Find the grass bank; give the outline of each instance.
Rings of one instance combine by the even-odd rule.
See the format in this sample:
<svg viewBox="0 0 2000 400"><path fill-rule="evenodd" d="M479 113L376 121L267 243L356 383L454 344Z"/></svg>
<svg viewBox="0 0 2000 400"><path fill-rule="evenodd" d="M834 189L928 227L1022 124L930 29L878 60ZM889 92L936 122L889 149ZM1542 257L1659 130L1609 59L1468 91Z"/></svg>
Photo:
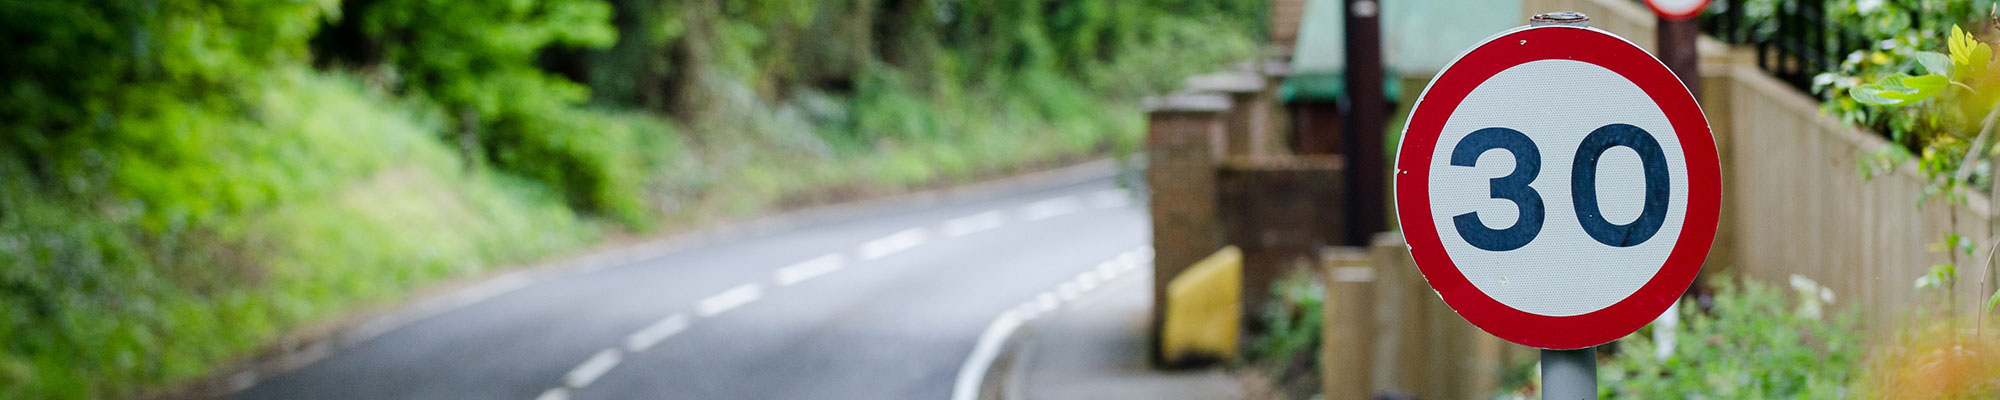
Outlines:
<svg viewBox="0 0 2000 400"><path fill-rule="evenodd" d="M245 76L217 98L181 98L173 91L122 90L91 134L41 135L0 158L0 398L120 398L204 375L304 325L401 300L429 285L572 252L616 235L650 234L814 204L892 193L1125 151L1135 147L1145 124L1136 99L1152 90L1253 54L1249 36L1188 21L1167 25L1124 58L1089 69L1088 76L1041 68L987 75L977 79L917 79L885 67L863 75L851 90L801 89L779 101L757 94L758 79L720 77L701 84L723 104L689 121L616 106L555 107L535 118L489 121L492 129L573 132L510 139L537 142L471 156L461 140L464 120L434 99L382 85L378 73L291 65Z"/></svg>

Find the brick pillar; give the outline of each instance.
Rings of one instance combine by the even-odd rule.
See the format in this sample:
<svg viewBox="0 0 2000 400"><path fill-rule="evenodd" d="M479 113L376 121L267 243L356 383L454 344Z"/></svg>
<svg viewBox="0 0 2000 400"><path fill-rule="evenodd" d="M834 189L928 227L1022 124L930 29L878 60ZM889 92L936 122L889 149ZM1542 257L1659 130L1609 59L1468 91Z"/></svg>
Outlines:
<svg viewBox="0 0 2000 400"><path fill-rule="evenodd" d="M1266 149L1262 144L1267 133L1270 103L1259 98L1265 87L1264 79L1258 73L1242 72L1209 74L1189 78L1184 85L1188 92L1224 94L1230 97L1232 107L1226 113L1225 154L1231 157L1257 157L1265 155Z"/></svg>
<svg viewBox="0 0 2000 400"><path fill-rule="evenodd" d="M1152 335L1156 344L1164 308L1167 283L1192 264L1222 247L1216 212L1216 164L1222 156L1225 112L1230 108L1230 100L1224 95L1182 94L1147 100L1149 122L1146 141L1148 166L1146 179L1149 190L1154 252ZM1152 345L1152 360L1158 363L1157 345Z"/></svg>

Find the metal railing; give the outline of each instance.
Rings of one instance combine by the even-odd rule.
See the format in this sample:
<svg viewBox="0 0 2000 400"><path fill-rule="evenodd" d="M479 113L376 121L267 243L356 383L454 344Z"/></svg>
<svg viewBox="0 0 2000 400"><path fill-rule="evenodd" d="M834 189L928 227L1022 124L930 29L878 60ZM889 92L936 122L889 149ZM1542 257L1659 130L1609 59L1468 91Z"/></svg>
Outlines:
<svg viewBox="0 0 2000 400"><path fill-rule="evenodd" d="M1755 50L1758 66L1804 93L1812 94L1813 78L1821 73L1838 70L1844 57L1855 51L1869 48L1870 40L1861 33L1835 23L1827 11L1825 0L1717 0L1718 12L1704 16L1701 21L1704 32L1731 44L1747 46Z"/></svg>

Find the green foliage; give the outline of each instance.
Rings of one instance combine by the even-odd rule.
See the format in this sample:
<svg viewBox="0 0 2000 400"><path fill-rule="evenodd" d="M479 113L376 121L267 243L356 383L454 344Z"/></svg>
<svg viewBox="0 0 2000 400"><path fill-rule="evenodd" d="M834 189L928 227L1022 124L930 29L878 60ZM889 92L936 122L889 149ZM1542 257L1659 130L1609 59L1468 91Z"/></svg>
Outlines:
<svg viewBox="0 0 2000 400"><path fill-rule="evenodd" d="M1954 24L1944 45L1948 53L1913 50L1900 51L1929 74L1914 77L1900 73L1888 75L1874 82L1847 87L1847 93L1854 100L1867 105L1887 107L1905 118L1920 118L1928 124L1911 134L1896 134L1922 148L1918 166L1927 179L1923 194L1925 199L1942 193L1953 204L1964 202L1966 189L1983 182L1989 191L2000 187L1991 179L2000 179L1988 157L2000 154L1990 143L2000 111L2000 78L1993 73L2000 70L1993 59L1993 45L1981 41L1973 34ZM1976 245L1955 232L1948 232L1942 242L1934 245L1932 250L1947 253L1953 261L1932 266L1914 285L1919 288L1944 289L1947 301L1955 294L1958 271L1958 256L1973 256ZM1897 163L1879 162L1890 158L1878 155L1875 162L1863 161L1864 174L1871 174L1868 167L1893 168ZM1973 174L1985 170L1986 181L1973 180Z"/></svg>
<svg viewBox="0 0 2000 400"><path fill-rule="evenodd" d="M1134 99L1174 87L1185 76L1251 57L1264 2L1247 0L1064 1L548 0L312 0L290 1L89 0L0 2L0 39L14 45L0 68L0 398L119 398L202 375L302 324L405 297L416 288L578 248L611 231L714 219L976 177L1134 147L1145 123Z"/></svg>
<svg viewBox="0 0 2000 400"><path fill-rule="evenodd" d="M65 136L101 133L138 100L155 100L141 93L200 98L230 95L227 83L277 63L303 56L303 40L313 34L317 19L335 4L329 0L274 2L264 1L130 0L68 1L13 1L0 3L0 39L9 44L8 59L0 68L0 120L6 131L0 140L8 149L26 148L36 153L56 153L53 142Z"/></svg>
<svg viewBox="0 0 2000 400"><path fill-rule="evenodd" d="M1246 359L1251 362L1260 362L1287 367L1302 356L1310 366L1317 366L1317 350L1320 342L1325 302L1325 289L1310 272L1300 271L1272 283L1271 297L1258 317L1266 331L1252 339Z"/></svg>
<svg viewBox="0 0 2000 400"><path fill-rule="evenodd" d="M1675 351L1665 359L1655 355L1653 339L1641 332L1620 341L1620 350L1602 369L1600 393L1604 398L1779 398L1819 399L1852 397L1850 386L1859 378L1858 367L1863 351L1853 312L1824 316L1822 308L1833 303L1830 294L1815 284L1797 285L1789 302L1784 290L1753 282L1738 283L1719 281L1712 308L1705 311L1692 302L1680 306L1682 325L1675 337Z"/></svg>
<svg viewBox="0 0 2000 400"><path fill-rule="evenodd" d="M0 258L0 354L0 398L120 398L147 385L203 375L216 363L255 348L297 322L333 315L357 303L390 299L411 287L498 263L549 254L591 238L589 230L557 202L495 188L507 185L464 174L421 117L397 111L399 101L364 94L357 83L292 69L263 75L245 96L252 108L158 101L110 133L123 141L102 140L82 149L104 172L100 182L65 194L37 188L28 159L0 158L0 242L10 247Z"/></svg>
<svg viewBox="0 0 2000 400"><path fill-rule="evenodd" d="M1965 189L1963 182L1974 170L1960 155L1978 151L1981 119L1994 107L1997 94L1991 88L1991 45L1980 42L1976 35L1959 27L1965 24L1987 30L1996 25L1978 16L1988 15L1995 3L1988 0L1930 0L1914 2L1837 2L1829 5L1830 17L1850 27L1875 44L1873 48L1849 54L1839 70L1815 77L1815 89L1824 96L1823 110L1847 122L1876 130L1918 156L1926 174L1935 184L1927 192L1949 192ZM1983 179L1972 181L1983 186Z"/></svg>
<svg viewBox="0 0 2000 400"><path fill-rule="evenodd" d="M617 31L609 24L610 5L595 0L557 0L478 2L435 0L385 0L347 3L345 21L367 37L368 47L381 49L378 61L388 67L385 78L391 87L429 98L460 120L460 135L473 135L477 138L453 138L477 145L477 152L466 156L487 159L503 169L535 179L561 193L570 204L612 217L633 227L643 226L647 218L636 188L642 185L632 172L631 162L614 154L631 135L591 121L593 115L574 108L589 97L588 88L539 68L534 62L546 50L563 46L602 48L616 41ZM642 39L654 39L662 33L648 32ZM328 49L329 55L355 57Z"/></svg>

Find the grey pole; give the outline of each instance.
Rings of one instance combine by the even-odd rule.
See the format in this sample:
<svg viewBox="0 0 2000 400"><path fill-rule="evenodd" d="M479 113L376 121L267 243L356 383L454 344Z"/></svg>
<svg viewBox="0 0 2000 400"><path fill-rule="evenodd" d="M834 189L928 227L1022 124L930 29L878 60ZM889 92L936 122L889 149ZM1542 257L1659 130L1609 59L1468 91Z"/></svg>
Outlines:
<svg viewBox="0 0 2000 400"><path fill-rule="evenodd" d="M1594 347L1571 350L1541 350L1541 364L1543 399L1548 400L1566 400L1597 399L1596 360L1596 351ZM1564 26L1587 27L1589 19L1585 14L1577 12L1554 12L1534 15L1530 20L1530 26Z"/></svg>
<svg viewBox="0 0 2000 400"><path fill-rule="evenodd" d="M1548 400L1564 400L1597 399L1596 362L1596 352L1594 346L1573 350L1541 350L1541 364L1543 399Z"/></svg>

